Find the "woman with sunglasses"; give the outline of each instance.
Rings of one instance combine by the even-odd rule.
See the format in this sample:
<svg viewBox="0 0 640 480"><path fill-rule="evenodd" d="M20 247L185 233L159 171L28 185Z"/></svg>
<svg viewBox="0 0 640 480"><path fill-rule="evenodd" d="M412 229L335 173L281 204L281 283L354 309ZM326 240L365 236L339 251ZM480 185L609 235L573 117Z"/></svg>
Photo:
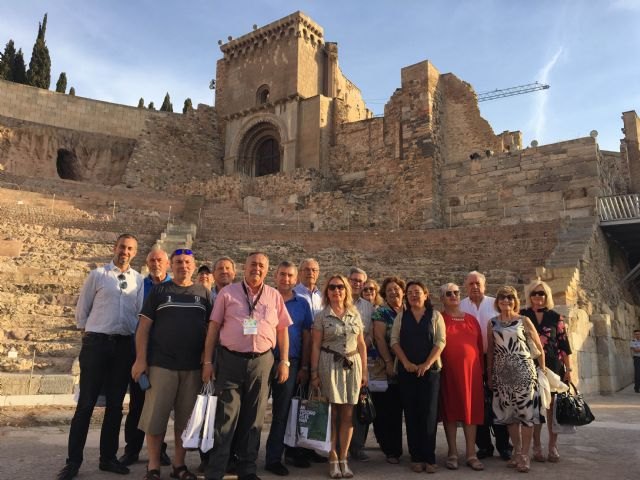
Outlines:
<svg viewBox="0 0 640 480"><path fill-rule="evenodd" d="M372 279L368 279L364 285L361 293L361 297L368 301L373 305L374 311L379 308L383 304L383 300L380 294L380 286L376 281Z"/></svg>
<svg viewBox="0 0 640 480"><path fill-rule="evenodd" d="M560 376L567 383L572 381L569 356L572 354L563 317L553 310L554 304L551 290L548 284L539 280L535 280L525 287L526 303L527 308L520 312L529 318L537 330L544 352L545 366ZM552 412L554 396L552 396L552 405L546 412L546 419L549 433L548 454L546 458L542 452L541 437L542 424L534 425L533 441L534 461L541 462L547 460L554 463L558 462L560 458L557 447L557 441L558 435L552 432Z"/></svg>
<svg viewBox="0 0 640 480"><path fill-rule="evenodd" d="M408 307L397 315L392 328L390 345L398 359L398 381L405 414L405 420L408 447L411 458L411 470L417 473L422 472L433 473L437 471L435 455L441 363L440 356L445 346L445 325L441 314L433 309L426 286L418 281L409 281L406 290Z"/></svg>
<svg viewBox="0 0 640 480"><path fill-rule="evenodd" d="M367 366L367 355L363 332L364 328L357 309L353 305L351 286L346 277L340 274L333 274L325 284L323 290L324 309L315 317L312 332L311 367L311 388L320 389L322 394L331 404L331 449L329 453L329 477L334 478L350 478L354 475L347 463L347 457L353 431L353 410L359 399L360 387L366 386L368 377Z"/></svg>
<svg viewBox="0 0 640 480"><path fill-rule="evenodd" d="M520 304L516 290L510 286L503 286L498 289L494 305L499 314L490 321L487 326L488 347L487 352L487 371L489 388L493 391L493 411L496 416L494 423L506 425L514 448L514 453L507 465L523 473L529 472L530 467L529 453L534 425L540 422L540 397L537 384L537 371L527 343L527 338L531 339L542 352L542 346L533 323L525 316L520 315L519 308ZM544 351L540 357L541 364L544 364Z"/></svg>
<svg viewBox="0 0 640 480"><path fill-rule="evenodd" d="M448 455L445 466L452 470L458 469L458 454L456 442L457 427L458 421L462 424L466 448L466 465L475 471L483 470L484 466L476 456L475 445L477 425L484 424L483 346L480 326L476 318L460 310L460 288L454 283L447 283L440 287L441 301L444 307L443 316L446 329L447 348L443 351L440 396L440 416L442 420L448 445Z"/></svg>

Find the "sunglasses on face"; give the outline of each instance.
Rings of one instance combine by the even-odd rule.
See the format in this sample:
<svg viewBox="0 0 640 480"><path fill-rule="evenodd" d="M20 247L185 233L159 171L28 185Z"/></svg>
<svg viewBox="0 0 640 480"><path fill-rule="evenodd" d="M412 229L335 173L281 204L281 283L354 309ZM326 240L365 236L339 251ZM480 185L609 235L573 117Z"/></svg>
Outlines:
<svg viewBox="0 0 640 480"><path fill-rule="evenodd" d="M544 297L546 296L546 292L544 291L532 291L530 295L531 296L537 296Z"/></svg>
<svg viewBox="0 0 640 480"><path fill-rule="evenodd" d="M172 257L178 255L188 255L193 256L194 254L192 250L188 249L178 249L173 252Z"/></svg>
<svg viewBox="0 0 640 480"><path fill-rule="evenodd" d="M329 284L328 286L328 290L332 291L337 290L341 291L345 289L346 288L345 285L341 284Z"/></svg>
<svg viewBox="0 0 640 480"><path fill-rule="evenodd" d="M510 294L506 295L502 294L500 294L497 296L498 300L500 300L515 301L515 296Z"/></svg>
<svg viewBox="0 0 640 480"><path fill-rule="evenodd" d="M118 275L117 278L119 282L119 287L121 290L125 290L127 288L128 284L127 284L125 275L122 273Z"/></svg>
<svg viewBox="0 0 640 480"><path fill-rule="evenodd" d="M446 291L445 295L448 297L458 297L460 293L459 291Z"/></svg>
<svg viewBox="0 0 640 480"><path fill-rule="evenodd" d="M373 287L365 287L364 289L363 287L363 292L375 292L375 288Z"/></svg>

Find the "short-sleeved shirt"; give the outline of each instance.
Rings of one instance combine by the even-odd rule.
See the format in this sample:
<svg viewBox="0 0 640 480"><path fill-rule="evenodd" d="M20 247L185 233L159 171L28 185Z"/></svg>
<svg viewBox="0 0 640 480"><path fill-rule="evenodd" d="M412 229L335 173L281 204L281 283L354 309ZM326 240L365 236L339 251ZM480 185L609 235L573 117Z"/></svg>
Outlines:
<svg viewBox="0 0 640 480"><path fill-rule="evenodd" d="M310 330L313 323L311 309L307 301L298 295L293 291L293 297L284 302L290 316L293 322L288 328L289 342L289 359L299 359L302 357L302 348L303 332ZM274 352L275 359L281 358L277 346Z"/></svg>
<svg viewBox="0 0 640 480"><path fill-rule="evenodd" d="M323 331L322 346L336 352L343 354L350 353L357 349L357 342L359 334L364 332L364 328L359 313L355 308L346 311L341 320L334 312L329 305L314 318L313 329Z"/></svg>
<svg viewBox="0 0 640 480"><path fill-rule="evenodd" d="M200 368L207 328L207 321L212 309L210 291L198 283L187 287L178 286L172 281L153 286L142 308L141 314L153 321L150 333L148 351L148 365L157 366L171 370L195 370Z"/></svg>
<svg viewBox="0 0 640 480"><path fill-rule="evenodd" d="M228 285L218 293L210 319L220 325L219 341L222 346L233 351L245 353L262 353L274 348L276 344L276 331L290 327L292 322L281 295L275 288L265 285L252 313L250 311L249 302L254 303L257 296L252 294L248 286L244 282ZM257 322L257 334L244 334L244 322L251 315Z"/></svg>
<svg viewBox="0 0 640 480"><path fill-rule="evenodd" d="M637 349L640 348L640 340L632 339L630 343L630 347L633 348ZM640 357L640 352L635 352L635 350L632 354L633 357Z"/></svg>

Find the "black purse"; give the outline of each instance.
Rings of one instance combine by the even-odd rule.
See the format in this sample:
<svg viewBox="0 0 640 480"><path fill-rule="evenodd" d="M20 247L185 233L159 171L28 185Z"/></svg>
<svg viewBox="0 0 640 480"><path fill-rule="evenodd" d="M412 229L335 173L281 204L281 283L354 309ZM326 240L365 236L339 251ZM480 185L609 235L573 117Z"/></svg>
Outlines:
<svg viewBox="0 0 640 480"><path fill-rule="evenodd" d="M595 418L586 402L573 383L570 383L570 387L567 392L557 394L555 399L556 405L556 419L559 424L564 425L582 426L591 423ZM571 387L573 387L574 393L571 393Z"/></svg>
<svg viewBox="0 0 640 480"><path fill-rule="evenodd" d="M369 391L367 387L362 387L360 391L359 399L358 403L356 407L356 416L359 423L364 424L369 424L373 422L376 416L375 408Z"/></svg>

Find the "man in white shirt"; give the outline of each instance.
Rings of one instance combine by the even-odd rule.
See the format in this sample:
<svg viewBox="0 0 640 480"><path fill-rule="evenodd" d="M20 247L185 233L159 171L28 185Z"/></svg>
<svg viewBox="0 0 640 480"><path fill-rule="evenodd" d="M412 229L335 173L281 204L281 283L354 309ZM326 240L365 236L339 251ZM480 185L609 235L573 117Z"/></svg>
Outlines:
<svg viewBox="0 0 640 480"><path fill-rule="evenodd" d="M320 270L318 262L313 258L306 258L300 262L298 271L299 273L299 282L294 288L295 293L306 300L310 305L313 317L323 309L322 293L318 288L317 284Z"/></svg>
<svg viewBox="0 0 640 480"><path fill-rule="evenodd" d="M466 276L465 285L467 296L460 303L461 310L475 317L478 321L482 332L484 353L486 358L487 348L487 326L491 319L498 314L495 308L495 297L485 296L486 278L481 272L473 271ZM505 425L493 425L489 423L478 426L476 438L478 449L477 455L479 459L493 456L494 447L491 441L491 428L493 428L496 439L496 447L502 459L507 460L511 459L512 448L509 442L508 431ZM486 370L484 376L486 381Z"/></svg>

